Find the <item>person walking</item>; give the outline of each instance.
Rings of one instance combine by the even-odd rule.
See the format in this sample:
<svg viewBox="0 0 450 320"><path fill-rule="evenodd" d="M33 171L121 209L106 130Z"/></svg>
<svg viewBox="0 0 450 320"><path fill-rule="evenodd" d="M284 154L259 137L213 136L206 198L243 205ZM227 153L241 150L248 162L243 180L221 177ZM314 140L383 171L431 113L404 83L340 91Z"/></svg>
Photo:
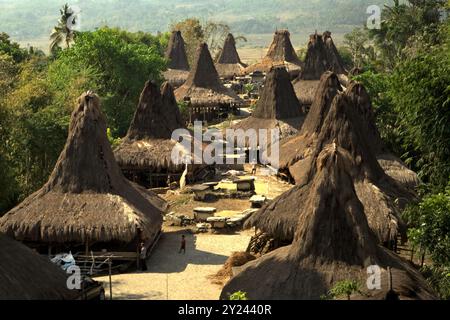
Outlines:
<svg viewBox="0 0 450 320"><path fill-rule="evenodd" d="M147 249L144 242L141 242L140 253L140 263L141 271L147 271L146 259Z"/></svg>
<svg viewBox="0 0 450 320"><path fill-rule="evenodd" d="M187 253L186 252L186 240L184 235L182 235L181 240L181 244L179 252L180 254L183 250L183 254Z"/></svg>

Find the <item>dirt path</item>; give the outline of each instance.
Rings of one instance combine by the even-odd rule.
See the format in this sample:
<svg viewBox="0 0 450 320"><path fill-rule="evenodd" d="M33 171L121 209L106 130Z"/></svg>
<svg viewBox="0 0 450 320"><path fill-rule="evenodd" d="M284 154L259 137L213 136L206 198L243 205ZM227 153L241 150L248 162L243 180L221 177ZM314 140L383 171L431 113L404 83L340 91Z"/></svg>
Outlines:
<svg viewBox="0 0 450 320"><path fill-rule="evenodd" d="M219 298L221 287L213 283L207 277L217 272L232 252L237 251L245 251L251 236L250 230L230 235L201 234L193 235L183 230L171 228L166 228L154 252L147 262L148 268L147 272L116 275L112 277L113 299L143 299L162 300L166 299L175 300L198 300L202 299L215 300ZM186 255L178 254L180 239L182 234L186 235L187 245ZM109 295L108 277L102 277L96 279L105 282L105 290Z"/></svg>

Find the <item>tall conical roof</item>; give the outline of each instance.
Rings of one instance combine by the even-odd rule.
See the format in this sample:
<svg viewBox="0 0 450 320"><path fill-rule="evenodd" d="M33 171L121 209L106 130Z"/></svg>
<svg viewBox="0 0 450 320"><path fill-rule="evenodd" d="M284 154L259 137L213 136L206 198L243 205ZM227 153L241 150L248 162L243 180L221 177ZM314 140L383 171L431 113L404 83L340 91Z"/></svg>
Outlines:
<svg viewBox="0 0 450 320"><path fill-rule="evenodd" d="M254 300L277 299L317 299L326 294L338 281L353 280L359 282L361 293L356 293L356 299L383 299L391 288L387 285L389 276L392 275L392 288L401 299L434 299L435 295L420 274L396 256L379 246L368 225L364 210L365 206L360 202L357 191L354 187L352 172L357 165L350 153L333 143L324 147L315 164L316 174L310 185L307 199L299 197L300 188L290 191L285 198L285 206L290 206L290 210L297 212L298 219L294 222L295 236L292 244L278 249L246 264L243 268L223 289L221 298L226 299L230 294L239 290L246 292L249 298ZM379 266L381 273L381 289L377 291L369 291L365 285L367 281L367 268L371 265ZM305 203L298 206L302 198Z"/></svg>
<svg viewBox="0 0 450 320"><path fill-rule="evenodd" d="M417 173L411 170L397 157L391 153L385 145L383 141L376 125L375 117L371 102L370 96L362 84L354 81L351 81L347 89L347 94L363 118L365 125L367 137L370 142L370 146L373 152L376 156L385 173L391 177L403 186L412 191L414 191L420 182Z"/></svg>
<svg viewBox="0 0 450 320"><path fill-rule="evenodd" d="M223 47L217 60L217 63L222 64L242 64L238 53L236 47L236 43L234 37L231 33L229 33L226 38Z"/></svg>
<svg viewBox="0 0 450 320"><path fill-rule="evenodd" d="M319 85L315 95L315 98L302 127L301 133L306 134L311 134L320 132L323 122L329 111L332 102L335 96L340 92L342 92L342 87L336 74L331 72L325 72L321 77Z"/></svg>
<svg viewBox="0 0 450 320"><path fill-rule="evenodd" d="M218 72L219 76L225 79L231 79L242 74L246 66L245 64L241 62L239 55L236 48L235 40L232 34L230 32L225 40L223 47L218 57L215 65Z"/></svg>
<svg viewBox="0 0 450 320"><path fill-rule="evenodd" d="M199 106L223 104L228 104L232 103L239 104L243 101L231 90L223 86L219 79L219 76L213 62L207 43L201 43L198 48L195 62L185 83L175 91L175 96L178 101L182 101L187 97L189 97L193 106Z"/></svg>
<svg viewBox="0 0 450 320"><path fill-rule="evenodd" d="M147 81L141 94L138 106L128 132L126 139L133 140L137 140L149 138L162 139L170 139L174 130L184 127L179 109L173 94L173 89L169 83L164 83L161 89L153 82Z"/></svg>
<svg viewBox="0 0 450 320"><path fill-rule="evenodd" d="M246 68L244 72L248 74L256 71L265 72L269 72L272 67L277 66L283 65L287 68L289 73L293 78L297 77L300 71L302 63L297 56L290 40L290 34L288 30L277 30L274 35L273 40L266 55L261 62L257 63Z"/></svg>
<svg viewBox="0 0 450 320"><path fill-rule="evenodd" d="M198 46L197 52L196 59L193 67L185 84L185 85L190 86L194 86L204 88L208 88L215 89L222 86L220 82L219 77L214 65L207 43L203 43Z"/></svg>
<svg viewBox="0 0 450 320"><path fill-rule="evenodd" d="M94 94L88 91L79 98L78 105L73 112L66 144L47 183L38 191L30 196L0 219L0 230L14 237L31 241L48 242L74 242L79 243L88 240L92 242L122 241L127 242L133 240L140 231L144 236L150 239L159 232L162 221L161 214L163 201L154 194L143 194L132 186L125 178L115 160L106 133L106 122L100 108L100 99Z"/></svg>
<svg viewBox="0 0 450 320"><path fill-rule="evenodd" d="M300 78L303 80L319 80L323 73L330 70L328 62L327 53L325 46L324 41L321 35L316 33L311 35L309 41L305 61L304 66L301 72Z"/></svg>
<svg viewBox="0 0 450 320"><path fill-rule="evenodd" d="M297 56L290 40L290 34L288 30L276 30L273 41L267 53L266 57L274 61L279 62L288 62L300 65L301 63Z"/></svg>
<svg viewBox="0 0 450 320"><path fill-rule="evenodd" d="M185 128L174 94L172 86L166 82L159 88L155 83L148 81L145 85L141 95L137 109L127 135L119 146L114 151L115 158L121 167L129 169L150 170L157 172L162 170L176 173L184 170L184 165L181 163L174 163L172 156L172 152L177 142L170 139L175 130Z"/></svg>
<svg viewBox="0 0 450 320"><path fill-rule="evenodd" d="M257 118L272 119L285 119L299 117L303 115L301 106L296 96L288 73L284 67L275 67L267 74L263 89L252 116Z"/></svg>
<svg viewBox="0 0 450 320"><path fill-rule="evenodd" d="M323 35L323 39L325 46L326 53L328 66L330 70L337 74L347 74L347 72L344 66L344 63L335 45L331 36L331 32L330 31L326 31Z"/></svg>
<svg viewBox="0 0 450 320"><path fill-rule="evenodd" d="M169 42L168 47L165 54L165 58L169 60L168 68L171 69L189 71L189 65L186 53L184 40L180 31L172 31L172 33Z"/></svg>
<svg viewBox="0 0 450 320"><path fill-rule="evenodd" d="M311 139L317 138L334 99L337 94L343 90L337 76L331 72L325 72L322 76L314 97L314 101L298 134L290 139L285 141L281 144L280 161L280 171L289 174L289 167L290 167L301 159L302 155L298 150L302 150L311 144Z"/></svg>
<svg viewBox="0 0 450 320"><path fill-rule="evenodd" d="M404 225L399 217L397 202L399 198L405 201L412 200L415 196L407 191L388 177L378 163L367 136L364 119L353 102L355 98L348 92L335 95L329 111L318 134L302 135L303 139L292 139L300 142L298 149L295 149L295 156L289 163L289 173L298 185L294 188L299 191L297 199L307 199L311 182L316 174L315 164L320 153L327 144L336 143L347 151L355 161L355 165L350 172L360 200L364 205L369 224L381 243L387 242L395 238L398 232L404 232ZM286 199L290 193L282 195L269 205L263 208L249 219L248 225L253 226L272 234L281 239L292 239L293 233L292 224L298 217L287 208L291 205ZM293 149L296 144L291 143L280 146L280 154L284 154L287 147ZM292 149L289 154L293 154Z"/></svg>
<svg viewBox="0 0 450 320"><path fill-rule="evenodd" d="M301 126L305 118L304 110L295 95L289 75L287 71L284 67L273 67L267 75L262 92L258 101L256 107L251 116L232 126L236 130L241 129L245 131L251 130L255 130L258 137L258 142L263 139L270 142L270 135L264 138L259 136L259 129L265 129L268 134L271 129L278 130L280 140L295 135ZM246 141L245 146L248 146L248 141Z"/></svg>

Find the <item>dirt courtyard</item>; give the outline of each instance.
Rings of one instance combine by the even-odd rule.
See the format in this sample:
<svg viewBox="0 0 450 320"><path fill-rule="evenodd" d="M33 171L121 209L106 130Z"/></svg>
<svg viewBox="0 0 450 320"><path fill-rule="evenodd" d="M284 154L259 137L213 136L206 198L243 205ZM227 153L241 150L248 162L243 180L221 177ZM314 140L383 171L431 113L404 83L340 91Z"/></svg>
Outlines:
<svg viewBox="0 0 450 320"><path fill-rule="evenodd" d="M186 230L170 227L165 227L164 232L154 251L147 262L148 271L116 275L112 276L113 299L132 300L218 300L220 295L221 286L212 283L208 277L218 272L231 253L235 251L245 251L249 242L252 232L248 230L229 235L213 234L192 234ZM187 247L186 254L179 254L178 251L182 233L186 236ZM108 276L96 278L96 280L103 281L107 297L109 296Z"/></svg>

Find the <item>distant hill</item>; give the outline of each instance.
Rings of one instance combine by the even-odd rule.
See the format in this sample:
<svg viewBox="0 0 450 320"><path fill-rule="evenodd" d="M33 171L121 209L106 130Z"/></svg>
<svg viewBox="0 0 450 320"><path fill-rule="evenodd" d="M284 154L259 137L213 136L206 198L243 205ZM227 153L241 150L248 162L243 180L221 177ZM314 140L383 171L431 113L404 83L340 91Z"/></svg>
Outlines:
<svg viewBox="0 0 450 320"><path fill-rule="evenodd" d="M167 30L170 24L188 17L198 17L204 20L212 20L226 23L232 27L233 32L245 35L270 34L277 28L288 28L293 33L299 33L306 34L317 29L321 31L328 29L338 33L348 32L356 26L363 24L367 18L366 10L369 5L376 4L381 6L386 3L393 3L389 0L80 0L76 1L67 1L71 5L77 5L82 11L81 21L83 29L91 29L103 25L122 27L131 31L140 30L154 32ZM56 0L0 0L0 32L8 32L14 39L21 41L46 40L58 18L60 8L66 1Z"/></svg>

